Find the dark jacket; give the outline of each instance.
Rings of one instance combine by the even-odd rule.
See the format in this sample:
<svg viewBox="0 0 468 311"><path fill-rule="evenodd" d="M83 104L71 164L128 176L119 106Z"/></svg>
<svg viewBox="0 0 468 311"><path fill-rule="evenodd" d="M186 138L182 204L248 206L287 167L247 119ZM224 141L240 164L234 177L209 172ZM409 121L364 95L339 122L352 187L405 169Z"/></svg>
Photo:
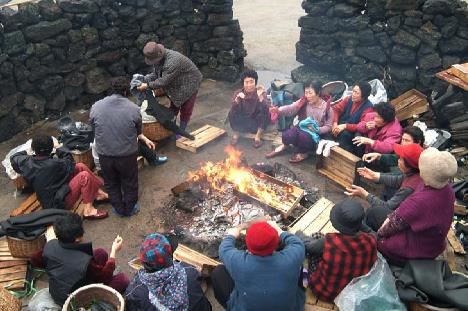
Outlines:
<svg viewBox="0 0 468 311"><path fill-rule="evenodd" d="M55 156L46 157L44 156L33 156L29 155L24 151L14 154L10 159L13 169L23 177L33 189L36 193L39 201L44 209L52 208L65 209L65 204L64 199L70 190L68 183L74 173L75 163L71 154L66 149L58 148Z"/></svg>
<svg viewBox="0 0 468 311"><path fill-rule="evenodd" d="M46 244L43 251L43 257L45 258L46 268L49 280L49 292L56 303L62 305L72 292L85 284L87 269L93 255L91 243L82 243L78 244L72 243L63 243L54 238Z"/></svg>
<svg viewBox="0 0 468 311"><path fill-rule="evenodd" d="M193 266L183 263L182 263L187 275L187 289L189 301L189 311L212 311L211 305L205 296L200 286L199 273ZM137 273L134 280L130 284L126 291L126 310L131 311L159 311L150 301L148 288L140 281L138 274Z"/></svg>

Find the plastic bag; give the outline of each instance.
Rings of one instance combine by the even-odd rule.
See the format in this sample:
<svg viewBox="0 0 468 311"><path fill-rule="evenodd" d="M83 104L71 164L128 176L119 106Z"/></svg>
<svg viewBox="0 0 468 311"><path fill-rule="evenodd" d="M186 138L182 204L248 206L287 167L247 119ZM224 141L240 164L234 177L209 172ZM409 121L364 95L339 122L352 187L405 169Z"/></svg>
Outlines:
<svg viewBox="0 0 468 311"><path fill-rule="evenodd" d="M28 305L28 310L31 311L59 311L63 309L60 306L55 303L49 292L49 288L44 288L34 294Z"/></svg>
<svg viewBox="0 0 468 311"><path fill-rule="evenodd" d="M405 305L400 301L395 284L395 280L391 271L387 263L379 252L378 258L371 270L366 275L355 278L350 282L334 300L335 304L338 306L339 310L354 311L406 311Z"/></svg>
<svg viewBox="0 0 468 311"><path fill-rule="evenodd" d="M385 88L381 81L377 79L376 79L369 81L369 85L370 84L372 89L371 92L371 96L370 94L368 98L372 103L373 105L377 104L381 102L385 102L388 100L387 95L386 89Z"/></svg>

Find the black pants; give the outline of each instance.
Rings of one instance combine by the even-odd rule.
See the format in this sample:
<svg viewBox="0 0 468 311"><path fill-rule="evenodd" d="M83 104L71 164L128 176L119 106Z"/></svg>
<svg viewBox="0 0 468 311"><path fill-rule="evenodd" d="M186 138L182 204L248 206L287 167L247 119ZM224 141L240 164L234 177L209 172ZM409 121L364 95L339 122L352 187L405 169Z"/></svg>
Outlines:
<svg viewBox="0 0 468 311"><path fill-rule="evenodd" d="M137 155L136 153L132 155L120 157L114 157L99 155L99 160L106 188L107 189L112 206L121 214L126 215L130 214L138 200L138 172Z"/></svg>
<svg viewBox="0 0 468 311"><path fill-rule="evenodd" d="M352 139L353 141L353 138L360 135L359 133L355 133L344 130L337 137L337 143L338 141L340 147L352 153L361 158L364 155L365 151L365 145L359 146L354 145Z"/></svg>
<svg viewBox="0 0 468 311"><path fill-rule="evenodd" d="M393 212L391 209L384 207L371 207L366 211L365 222L366 224L376 232L378 231L378 230L382 225L385 221L388 215Z"/></svg>
<svg viewBox="0 0 468 311"><path fill-rule="evenodd" d="M216 299L226 310L227 306L227 303L234 288L235 284L224 265L218 265L213 271L211 275L211 279L214 293Z"/></svg>
<svg viewBox="0 0 468 311"><path fill-rule="evenodd" d="M149 163L155 162L157 160L157 156L155 152L151 149L144 143L139 140L138 143L138 151L139 155L143 156L147 161Z"/></svg>

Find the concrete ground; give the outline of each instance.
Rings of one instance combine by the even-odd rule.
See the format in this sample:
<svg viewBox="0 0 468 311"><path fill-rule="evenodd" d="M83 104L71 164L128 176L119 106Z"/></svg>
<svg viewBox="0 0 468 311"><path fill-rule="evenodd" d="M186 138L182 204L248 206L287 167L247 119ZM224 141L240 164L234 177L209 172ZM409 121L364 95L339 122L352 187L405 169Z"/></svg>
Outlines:
<svg viewBox="0 0 468 311"><path fill-rule="evenodd" d="M85 221L85 239L93 241L94 247L102 247L109 250L112 242L117 234L123 237L124 245L116 260L120 270L130 275L134 273L126 263L137 254L142 239L149 233L162 230L159 217L161 211L170 198L170 189L186 179L188 171L197 169L201 163L207 160L216 161L223 160L226 156L223 150L229 143L229 135L222 138L206 146L196 154L177 148L174 139L158 148L160 153L169 156L169 163L156 168L145 166L140 172L139 179L141 212L134 217L122 219L111 214L108 219L97 221ZM240 21L244 34L244 41L249 54L245 62L254 68L264 70L259 78L267 81L274 77L287 77L291 69L297 66L294 46L298 39L299 29L296 21L303 12L300 6L301 1L297 0L286 1L276 0L269 1L267 6L259 0L243 1L235 0L234 9L235 15ZM239 85L207 80L202 83L192 121L189 126L189 130L194 130L206 124L210 124L222 128L226 127L225 121L230 105L230 98L233 91ZM334 201L343 198L342 190L325 178L316 173L313 158L299 164L290 165L287 160L290 154L278 157L275 161L289 166L308 186L319 188L322 195ZM0 219L6 219L10 212L24 200L26 196L16 192L11 182L4 173L0 178ZM2 160L10 149L24 142L37 132L43 132L56 135L55 122L44 121L37 124L31 129L17 135L10 140L0 144L0 156ZM266 162L265 154L271 150L271 145L267 142L259 149L251 148L251 141L240 140L238 147L246 157L249 163ZM72 113L76 120L87 121L87 111L79 111ZM216 310L222 310L213 297L212 290L208 289L208 296ZM39 284L40 288L47 285L43 279ZM110 211L110 205L103 205L103 208Z"/></svg>

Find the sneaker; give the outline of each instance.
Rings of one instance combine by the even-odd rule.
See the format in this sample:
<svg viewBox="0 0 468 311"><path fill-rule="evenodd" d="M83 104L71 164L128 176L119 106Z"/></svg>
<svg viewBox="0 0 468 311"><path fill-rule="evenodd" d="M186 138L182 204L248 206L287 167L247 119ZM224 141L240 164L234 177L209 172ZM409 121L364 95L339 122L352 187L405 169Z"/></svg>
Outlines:
<svg viewBox="0 0 468 311"><path fill-rule="evenodd" d="M150 162L149 163L150 166L158 166L167 162L168 161L168 157L166 156L157 156L156 159Z"/></svg>
<svg viewBox="0 0 468 311"><path fill-rule="evenodd" d="M120 217L126 217L126 215L120 212L114 207L112 207L112 213Z"/></svg>

